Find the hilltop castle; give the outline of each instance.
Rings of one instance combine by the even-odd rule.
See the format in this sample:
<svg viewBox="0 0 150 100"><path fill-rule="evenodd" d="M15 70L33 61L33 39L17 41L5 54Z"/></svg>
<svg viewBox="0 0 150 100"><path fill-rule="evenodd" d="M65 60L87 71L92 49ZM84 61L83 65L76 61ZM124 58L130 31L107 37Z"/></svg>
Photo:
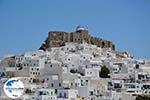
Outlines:
<svg viewBox="0 0 150 100"><path fill-rule="evenodd" d="M81 27L77 27L75 31L76 32L71 32L55 31L50 31L47 38L46 37L45 43L43 43L39 49L43 50L47 50L48 48L55 47L65 46L66 41L67 42L70 42L79 43L79 44L83 42L84 41L90 44L97 45L98 47L105 48L111 48L111 50L115 50L115 45L110 41L95 37L91 36L89 33L87 28Z"/></svg>

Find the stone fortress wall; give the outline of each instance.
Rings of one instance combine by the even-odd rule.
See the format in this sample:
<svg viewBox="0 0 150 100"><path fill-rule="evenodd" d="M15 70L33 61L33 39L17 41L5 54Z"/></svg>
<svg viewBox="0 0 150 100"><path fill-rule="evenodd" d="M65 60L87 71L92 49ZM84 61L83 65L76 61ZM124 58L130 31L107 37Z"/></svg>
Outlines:
<svg viewBox="0 0 150 100"><path fill-rule="evenodd" d="M110 41L95 37L91 36L88 31L89 30L84 28L78 27L75 32L71 32L55 31L50 31L47 38L46 37L45 43L43 43L39 49L43 50L47 50L52 47L57 47L64 46L66 42L82 43L84 41L90 44L97 45L98 47L105 48L111 48L111 50L115 50L115 45Z"/></svg>

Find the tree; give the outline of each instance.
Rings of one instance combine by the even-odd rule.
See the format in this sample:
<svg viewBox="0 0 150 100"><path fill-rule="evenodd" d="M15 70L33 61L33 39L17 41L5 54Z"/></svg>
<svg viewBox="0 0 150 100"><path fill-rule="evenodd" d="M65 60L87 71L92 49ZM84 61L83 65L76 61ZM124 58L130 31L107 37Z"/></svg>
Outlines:
<svg viewBox="0 0 150 100"><path fill-rule="evenodd" d="M84 76L84 74L82 73L79 74L82 76Z"/></svg>
<svg viewBox="0 0 150 100"><path fill-rule="evenodd" d="M111 77L107 74L110 74L110 71L105 65L101 67L101 71L99 72L99 76L102 78L109 78Z"/></svg>
<svg viewBox="0 0 150 100"><path fill-rule="evenodd" d="M32 90L27 88L25 91L25 93L29 94L32 93Z"/></svg>
<svg viewBox="0 0 150 100"><path fill-rule="evenodd" d="M136 100L150 100L150 97L145 95L144 96L140 95L139 94L136 98Z"/></svg>
<svg viewBox="0 0 150 100"><path fill-rule="evenodd" d="M55 94L59 93L58 92L57 88L56 90L55 88Z"/></svg>
<svg viewBox="0 0 150 100"><path fill-rule="evenodd" d="M77 70L73 69L71 69L70 72L73 73L77 73Z"/></svg>

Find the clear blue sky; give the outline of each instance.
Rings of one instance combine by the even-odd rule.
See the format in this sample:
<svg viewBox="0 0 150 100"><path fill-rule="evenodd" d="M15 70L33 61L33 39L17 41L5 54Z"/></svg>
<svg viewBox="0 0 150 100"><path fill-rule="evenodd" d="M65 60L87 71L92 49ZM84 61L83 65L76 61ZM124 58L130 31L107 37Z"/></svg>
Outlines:
<svg viewBox="0 0 150 100"><path fill-rule="evenodd" d="M53 30L74 31L77 25L82 25L88 26L90 31L92 35L103 38L113 41L116 45L117 50L124 50L128 51L133 54L137 57L146 58L150 58L150 0L0 0L0 57L6 54L13 54L20 53L28 51L32 51L38 49L47 36L48 35L48 31Z"/></svg>

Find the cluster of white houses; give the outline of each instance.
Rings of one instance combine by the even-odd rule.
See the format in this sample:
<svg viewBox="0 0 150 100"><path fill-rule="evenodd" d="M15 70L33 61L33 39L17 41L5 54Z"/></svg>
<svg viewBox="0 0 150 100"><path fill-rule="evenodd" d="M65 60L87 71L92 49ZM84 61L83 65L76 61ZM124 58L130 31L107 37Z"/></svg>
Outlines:
<svg viewBox="0 0 150 100"><path fill-rule="evenodd" d="M141 94L150 95L150 61L141 59L137 59L133 58L133 56L126 52L122 52L114 51L109 48L102 48L83 42L82 44L72 43L66 43L66 45L61 47L54 47L49 51L41 51L29 52L8 57L5 58L0 61L0 80L0 99L5 100L9 99L5 94L2 89L5 82L7 80L11 77L22 77L22 80L25 86L25 90L23 95L18 99L29 100L134 100L136 95ZM102 66L105 65L110 71L110 75L109 73L110 78L101 78L99 75Z"/></svg>

